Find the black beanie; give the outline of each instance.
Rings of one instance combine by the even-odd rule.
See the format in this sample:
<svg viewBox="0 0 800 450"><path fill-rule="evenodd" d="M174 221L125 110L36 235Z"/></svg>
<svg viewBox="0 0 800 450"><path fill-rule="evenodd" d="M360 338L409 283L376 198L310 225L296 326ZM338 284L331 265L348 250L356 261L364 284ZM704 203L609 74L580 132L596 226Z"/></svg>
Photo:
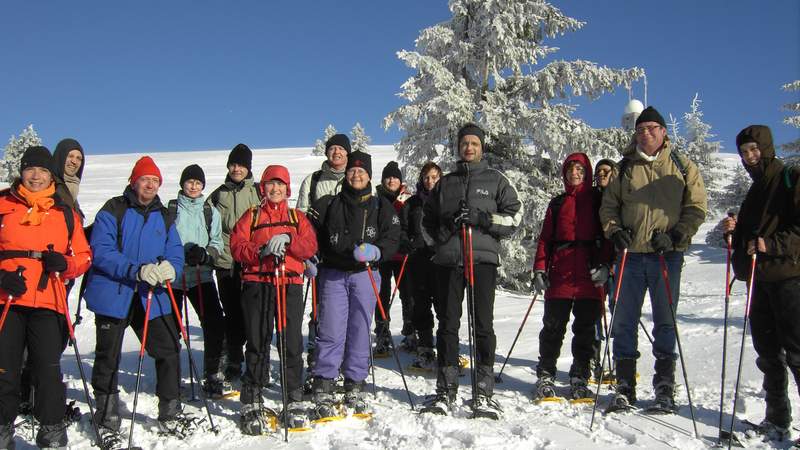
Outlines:
<svg viewBox="0 0 800 450"><path fill-rule="evenodd" d="M226 165L229 166L232 164L238 164L245 167L251 172L252 158L252 152L248 146L242 143L238 143L232 150L229 155L228 160Z"/></svg>
<svg viewBox="0 0 800 450"><path fill-rule="evenodd" d="M351 144L350 140L347 135L343 134L335 134L328 139L325 144L325 153L327 154L328 149L332 146L337 145L343 147L349 155L352 151Z"/></svg>
<svg viewBox="0 0 800 450"><path fill-rule="evenodd" d="M346 171L354 167L359 167L367 171L367 172L371 180L372 176L371 155L360 151L355 151L357 152L350 153L348 157L348 161L346 167Z"/></svg>
<svg viewBox="0 0 800 450"><path fill-rule="evenodd" d="M458 133L458 140L457 144L460 148L460 143L463 137L467 135L474 135L478 137L480 141L482 150L485 150L485 134L483 130L477 125L472 123L468 123L462 127Z"/></svg>
<svg viewBox="0 0 800 450"><path fill-rule="evenodd" d="M179 186L182 188L185 181L192 179L199 180L205 189L206 181L203 169L197 164L193 164L186 167L183 171L180 178Z"/></svg>
<svg viewBox="0 0 800 450"><path fill-rule="evenodd" d="M389 177L393 177L398 178L402 183L402 174L396 161L390 161L383 169L382 173L381 180L383 180Z"/></svg>
<svg viewBox="0 0 800 450"><path fill-rule="evenodd" d="M19 171L21 175L26 168L33 167L39 167L44 168L53 173L52 164L52 156L49 150L43 146L30 146L25 151L21 158Z"/></svg>
<svg viewBox="0 0 800 450"><path fill-rule="evenodd" d="M635 122L635 126L637 126L641 123L646 122L656 122L662 126L662 127L666 128L666 124L664 119L661 115L656 109L651 106L644 109Z"/></svg>

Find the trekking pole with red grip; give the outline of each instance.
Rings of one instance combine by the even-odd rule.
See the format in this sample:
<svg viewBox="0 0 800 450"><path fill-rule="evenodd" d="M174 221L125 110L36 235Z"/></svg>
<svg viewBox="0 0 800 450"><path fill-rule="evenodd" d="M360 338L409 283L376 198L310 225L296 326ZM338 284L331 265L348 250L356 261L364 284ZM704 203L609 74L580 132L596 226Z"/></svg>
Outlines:
<svg viewBox="0 0 800 450"><path fill-rule="evenodd" d="M131 421L129 433L128 448L132 447L134 427L135 423L135 417L138 401L138 396L144 356L148 334L150 313L153 295L153 287L150 287L147 295L144 320L143 330L139 354L133 405L131 416Z"/></svg>
<svg viewBox="0 0 800 450"><path fill-rule="evenodd" d="M721 444L724 438L723 421L726 371L727 349L727 338L730 294L731 288L731 267L732 245L732 233L726 233L725 236L727 250L726 255L726 269L724 307L723 338L721 373L720 401L718 429L719 429L718 440L718 444ZM729 212L727 217L734 218L736 214ZM730 435L726 438L730 439Z"/></svg>
<svg viewBox="0 0 800 450"><path fill-rule="evenodd" d="M495 380L498 383L502 383L502 379L501 377L504 369L509 359L525 325L533 306L536 301L538 296L538 292L536 292L533 297L531 301L521 324L509 350L506 356L503 364L498 374L496 375Z"/></svg>
<svg viewBox="0 0 800 450"><path fill-rule="evenodd" d="M184 308L184 314L185 326L187 330L190 329L189 316L189 311L188 306L189 300L186 280L185 271L182 275L182 300ZM189 373L190 377L190 389L191 393L190 402L196 402L198 399L195 394L195 389L194 376L193 372L190 367ZM190 340L187 343L187 351L191 354Z"/></svg>
<svg viewBox="0 0 800 450"><path fill-rule="evenodd" d="M281 390L283 407L284 442L288 442L288 397L286 367L285 361L286 355L285 330L286 324L286 302L285 298L286 294L285 279L285 260L281 257L275 254L275 260L274 277L276 314L275 315L279 353Z"/></svg>

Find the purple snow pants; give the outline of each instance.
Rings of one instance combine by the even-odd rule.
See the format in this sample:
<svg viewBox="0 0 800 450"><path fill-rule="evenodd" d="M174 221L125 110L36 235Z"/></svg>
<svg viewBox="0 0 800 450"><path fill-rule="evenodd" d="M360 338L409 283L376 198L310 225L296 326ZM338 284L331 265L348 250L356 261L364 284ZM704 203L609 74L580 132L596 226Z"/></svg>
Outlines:
<svg viewBox="0 0 800 450"><path fill-rule="evenodd" d="M372 315L376 306L376 299L367 271L355 272L347 272L321 267L318 276L320 298L318 313L318 329L316 349L316 364L314 368L314 375L322 378L333 379L339 375L340 368L345 379L361 382L367 378L368 372L370 349L369 337ZM377 270L373 270L376 284L380 285L380 276Z"/></svg>

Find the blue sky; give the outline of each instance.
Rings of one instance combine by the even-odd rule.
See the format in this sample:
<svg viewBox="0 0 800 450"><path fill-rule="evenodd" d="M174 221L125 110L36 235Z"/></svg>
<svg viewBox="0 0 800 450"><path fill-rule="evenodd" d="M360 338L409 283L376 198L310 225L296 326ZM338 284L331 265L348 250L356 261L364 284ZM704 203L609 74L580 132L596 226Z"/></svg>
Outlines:
<svg viewBox="0 0 800 450"><path fill-rule="evenodd" d="M388 0L267 2L263 1L163 1L109 2L105 1L55 2L13 0L0 3L0 54L4 63L0 75L0 145L31 122L51 150L62 136L76 137L90 154L231 148L240 141L256 148L312 145L329 123L346 132L359 121L376 144L390 144L400 139L398 129L382 130L382 118L402 103L396 96L402 83L413 74L394 54L401 49L412 49L419 30L450 17L445 0ZM798 130L782 124L782 104L798 101L799 93L784 93L779 87L800 77L800 2L793 0L684 0L664 2L567 0L553 2L566 13L587 23L583 29L549 43L562 49L555 58L589 60L612 67L642 66L648 73L648 100L664 114L683 115L696 91L700 93L707 122L731 152L736 131L753 122L772 126L778 144L798 137ZM625 89L596 101L578 98L571 101L580 106L577 115L596 127L617 125L628 95ZM635 84L634 96L643 98L643 83Z"/></svg>

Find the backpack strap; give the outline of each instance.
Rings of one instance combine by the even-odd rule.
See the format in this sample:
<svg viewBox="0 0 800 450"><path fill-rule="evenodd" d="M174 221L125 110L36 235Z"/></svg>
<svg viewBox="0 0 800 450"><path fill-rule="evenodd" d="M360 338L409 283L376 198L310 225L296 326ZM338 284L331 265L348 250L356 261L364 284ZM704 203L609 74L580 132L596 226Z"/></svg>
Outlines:
<svg viewBox="0 0 800 450"><path fill-rule="evenodd" d="M299 224L296 211L294 208L290 208L288 214L289 218L287 221L263 223L264 224L258 224L258 216L260 209L258 206L254 206L250 210L256 209L253 213L253 219L251 222L250 235L251 239L254 231L259 229L266 228L282 226L292 226L298 229Z"/></svg>
<svg viewBox="0 0 800 450"><path fill-rule="evenodd" d="M311 178L309 194L310 204L312 204L318 199L316 191L318 183L322 176L323 172L322 170L318 170L313 173Z"/></svg>
<svg viewBox="0 0 800 450"><path fill-rule="evenodd" d="M211 229L212 225L213 213L211 205L206 202L204 202L203 206L203 210L206 227L209 238L209 243L211 239Z"/></svg>
<svg viewBox="0 0 800 450"><path fill-rule="evenodd" d="M792 172L794 172L792 166L785 166L783 170L783 178L785 187L790 191L794 188L794 185L796 180L792 180Z"/></svg>

